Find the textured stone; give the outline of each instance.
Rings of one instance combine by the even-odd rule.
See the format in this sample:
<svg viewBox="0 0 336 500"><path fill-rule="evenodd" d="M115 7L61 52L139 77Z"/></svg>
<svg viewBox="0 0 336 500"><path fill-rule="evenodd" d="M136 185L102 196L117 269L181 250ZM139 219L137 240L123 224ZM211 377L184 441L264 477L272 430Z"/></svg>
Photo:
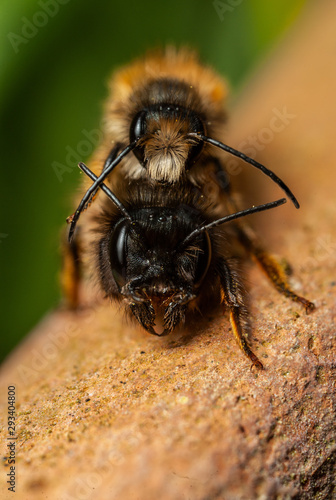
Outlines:
<svg viewBox="0 0 336 500"><path fill-rule="evenodd" d="M335 375L336 361L335 328L336 306L335 161L336 71L335 2L325 1L311 6L296 28L249 85L233 113L227 142L234 146L251 141L250 136L258 137L258 158L282 176L299 198L302 208L298 212L290 204L254 218L254 225L272 251L287 258L293 267L292 286L315 303L318 309L310 315L277 293L254 265L247 264L254 329L252 342L255 352L264 362L266 371L257 372L239 350L232 335L227 314L205 319L202 324L162 339L152 337L136 327L126 323L117 306L104 305L76 314L57 310L45 319L2 367L1 388L15 384L17 392L17 499L89 499L180 500L283 499L336 499L335 478L336 443L335 420ZM253 201L270 201L279 197L278 188L254 172L248 172L245 194ZM292 116L281 130L275 130L273 117L285 109ZM2 498L13 498L6 488L3 471L0 477ZM2 395L2 415L8 408Z"/></svg>

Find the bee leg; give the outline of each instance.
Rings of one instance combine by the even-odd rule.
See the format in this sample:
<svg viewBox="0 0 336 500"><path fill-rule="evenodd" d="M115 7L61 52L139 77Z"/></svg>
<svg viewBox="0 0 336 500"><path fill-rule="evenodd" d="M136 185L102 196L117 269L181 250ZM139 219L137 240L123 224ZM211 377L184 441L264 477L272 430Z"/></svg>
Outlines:
<svg viewBox="0 0 336 500"><path fill-rule="evenodd" d="M230 194L231 188L230 179L226 171L216 157L209 157L201 165L203 171L198 174L201 176L201 181L198 186L201 194L211 203L213 211L220 217L224 216L223 207L226 207L228 198Z"/></svg>
<svg viewBox="0 0 336 500"><path fill-rule="evenodd" d="M231 192L231 188L230 179L229 175L225 169L221 164L221 163L218 158L214 157L209 158L213 163L215 167L215 171L214 173L216 181L221 191L227 195Z"/></svg>
<svg viewBox="0 0 336 500"><path fill-rule="evenodd" d="M316 307L313 303L301 296L295 293L291 288L287 278L288 264L287 266L287 270L276 261L263 247L260 243L256 235L250 226L244 222L240 221L235 221L235 227L238 238L243 247L249 252L268 277L278 291L290 299L303 305L307 313L311 312ZM230 187L228 185L226 190L225 205L228 211L233 213L239 211L239 208L230 191ZM222 168L219 161L216 166L219 173Z"/></svg>
<svg viewBox="0 0 336 500"><path fill-rule="evenodd" d="M250 348L247 342L246 335L243 331L241 315L240 308L234 307L230 307L230 319L234 334L238 343L240 347L243 351L250 359L252 361L253 365L260 369L264 368L262 363Z"/></svg>
<svg viewBox="0 0 336 500"><path fill-rule="evenodd" d="M141 291L137 288L141 282L141 277L128 283L120 289L120 293L125 297L125 301L133 315L144 329L150 333L154 335L159 335L154 331L155 321L155 311L153 306L151 302L148 298L145 291Z"/></svg>
<svg viewBox="0 0 336 500"><path fill-rule="evenodd" d="M295 293L291 288L288 282L286 270L260 245L254 232L247 226L237 225L238 238L245 249L247 249L265 273L278 291L290 299L303 305L307 313L311 312L316 307L313 303L301 296Z"/></svg>
<svg viewBox="0 0 336 500"><path fill-rule="evenodd" d="M60 280L66 306L71 309L76 309L79 305L79 288L81 276L80 261L80 253L78 239L78 233L69 244L67 238L64 234L62 248L62 254L63 262Z"/></svg>
<svg viewBox="0 0 336 500"><path fill-rule="evenodd" d="M263 365L256 355L253 352L249 346L248 341L248 336L250 329L248 314L240 288L241 288L237 278L224 261L222 261L220 266L219 273L222 295L222 303L229 308L230 314L230 319L234 335L241 349L244 353L258 369L263 369Z"/></svg>
<svg viewBox="0 0 336 500"><path fill-rule="evenodd" d="M155 319L155 312L153 307L149 300L140 302L133 302L129 304L130 309L137 320L144 329L150 333L154 335L159 335L154 331Z"/></svg>
<svg viewBox="0 0 336 500"><path fill-rule="evenodd" d="M187 308L187 304L196 297L191 291L182 293L178 293L172 297L165 312L164 317L164 332L169 333L179 324L184 322L185 318L185 313Z"/></svg>

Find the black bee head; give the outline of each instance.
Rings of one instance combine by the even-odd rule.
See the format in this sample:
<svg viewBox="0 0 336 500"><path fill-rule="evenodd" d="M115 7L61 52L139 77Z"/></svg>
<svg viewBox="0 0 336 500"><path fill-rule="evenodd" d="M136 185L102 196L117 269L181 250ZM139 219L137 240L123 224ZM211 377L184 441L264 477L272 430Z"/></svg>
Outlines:
<svg viewBox="0 0 336 500"><path fill-rule="evenodd" d="M159 318L163 324L163 335L167 334L183 321L188 303L195 298L207 272L211 261L211 243L207 232L201 234L184 247L183 242L186 237L195 227L195 215L189 206L181 206L177 209L157 207L139 209L133 215L134 221L123 218L115 225L108 239L102 240L103 248L101 254L109 258L109 266L105 261L101 263L102 278L108 290L109 284L105 282L112 276L131 313L148 332L156 334L155 323ZM103 273L108 266L110 272Z"/></svg>

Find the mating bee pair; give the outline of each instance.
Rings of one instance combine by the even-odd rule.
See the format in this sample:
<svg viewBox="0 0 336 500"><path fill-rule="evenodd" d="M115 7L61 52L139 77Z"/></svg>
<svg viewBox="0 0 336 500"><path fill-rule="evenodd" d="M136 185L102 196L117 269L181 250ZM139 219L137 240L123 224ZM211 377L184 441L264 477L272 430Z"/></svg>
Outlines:
<svg viewBox="0 0 336 500"><path fill-rule="evenodd" d="M66 255L65 290L70 304L76 305L80 275L79 260L83 261L107 297L124 302L127 310L149 333L161 336L169 334L176 326L184 323L187 314L195 310L203 311L210 305L221 304L229 310L232 327L239 345L257 368L264 367L248 345L249 317L241 281L232 261L232 243L240 243L258 262L278 290L310 311L315 305L292 291L282 270L260 245L252 230L239 220L247 215L276 207L286 202L286 198L240 211L236 207L228 177L217 152L218 148L238 157L264 173L279 185L298 209L299 205L290 189L275 174L259 163L215 139L220 136L225 119L224 101L226 96L226 84L210 69L201 65L193 52L169 48L162 52L154 53L117 72L112 81L111 98L107 103L105 140L92 159L92 170L82 163L78 165L87 176L84 185L85 192L75 213L70 217L69 245ZM162 323L163 333L157 333L157 323Z"/></svg>

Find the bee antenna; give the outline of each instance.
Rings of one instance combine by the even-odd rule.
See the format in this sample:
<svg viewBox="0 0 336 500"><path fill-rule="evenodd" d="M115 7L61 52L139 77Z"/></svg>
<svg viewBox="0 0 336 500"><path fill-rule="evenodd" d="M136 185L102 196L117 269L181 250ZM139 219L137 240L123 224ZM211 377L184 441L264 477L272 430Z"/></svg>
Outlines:
<svg viewBox="0 0 336 500"><path fill-rule="evenodd" d="M260 170L267 176L271 178L287 195L297 209L300 207L299 203L295 196L286 184L273 172L268 168L239 151L221 142L206 136L200 133L189 133L188 136L196 137L203 141L215 146L241 159L247 163Z"/></svg>
<svg viewBox="0 0 336 500"><path fill-rule="evenodd" d="M211 228L218 226L224 223L229 222L242 217L274 208L279 206L287 202L286 198L282 198L273 202L251 207L247 209L228 215L222 218L216 220L204 226L199 227L190 233L184 240L181 245L182 246L186 245L196 236L206 231Z"/></svg>
<svg viewBox="0 0 336 500"><path fill-rule="evenodd" d="M102 182L100 181L99 186L102 190L112 201L122 213L129 221L133 221L126 209L120 201L108 187ZM71 242L75 229L77 223L79 218L79 213L76 219L75 217L78 211L78 208L73 217L69 219L71 223L68 236L69 242ZM96 183L99 178L83 163L81 162L77 165L82 171Z"/></svg>
<svg viewBox="0 0 336 500"><path fill-rule="evenodd" d="M86 192L73 215L66 220L71 223L68 237L70 242L72 238L75 230L75 228L81 214L87 207L93 199L98 189L99 189L100 187L130 221L131 219L125 208L114 194L102 183L105 179L120 162L124 157L136 147L138 140L135 140L123 149L115 159L115 150L114 148L106 161L102 172L98 177L83 163L79 163L78 167L95 182L90 187Z"/></svg>

